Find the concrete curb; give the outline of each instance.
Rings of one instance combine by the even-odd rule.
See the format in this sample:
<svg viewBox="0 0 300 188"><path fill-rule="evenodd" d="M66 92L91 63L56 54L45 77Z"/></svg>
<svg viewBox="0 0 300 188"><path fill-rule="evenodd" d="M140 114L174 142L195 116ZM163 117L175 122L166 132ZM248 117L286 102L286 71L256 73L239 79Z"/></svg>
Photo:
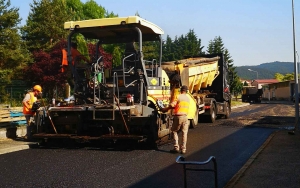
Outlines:
<svg viewBox="0 0 300 188"><path fill-rule="evenodd" d="M275 136L278 131L276 131L272 133L260 148L253 154L243 166L229 181L224 187L225 188L230 188L234 187L234 186L239 180L244 173L254 161L257 157L264 149L270 142L274 136Z"/></svg>
<svg viewBox="0 0 300 188"><path fill-rule="evenodd" d="M30 148L28 144L24 145L26 144L22 145L11 146L6 148L0 149L0 155L3 154L14 152L22 150L28 149Z"/></svg>

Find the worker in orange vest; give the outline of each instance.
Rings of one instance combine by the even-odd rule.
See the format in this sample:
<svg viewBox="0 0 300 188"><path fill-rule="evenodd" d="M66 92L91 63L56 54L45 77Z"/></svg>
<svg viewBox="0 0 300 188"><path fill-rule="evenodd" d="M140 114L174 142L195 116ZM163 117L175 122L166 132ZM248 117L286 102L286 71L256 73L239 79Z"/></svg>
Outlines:
<svg viewBox="0 0 300 188"><path fill-rule="evenodd" d="M70 72L68 73L67 74L67 81L70 86L73 87L75 86L74 80L72 78L72 69L67 68L69 67L68 64L67 51L66 49L62 49L62 67L61 71L64 72ZM86 62L90 62L90 60L88 59L80 53L77 49L77 44L72 42L71 47L72 65L77 67L80 66L79 63L80 61L78 60L84 60ZM88 76L88 73L87 74Z"/></svg>
<svg viewBox="0 0 300 188"><path fill-rule="evenodd" d="M78 62L78 60L83 60L87 62L91 61L89 60L84 56L77 50L77 45L76 43L72 43L71 46L72 65L75 65L75 62ZM67 54L67 50L66 49L62 49L62 72L65 72L66 70L66 66L68 66Z"/></svg>
<svg viewBox="0 0 300 188"><path fill-rule="evenodd" d="M185 154L186 152L187 137L189 126L189 121L187 117L188 113L190 100L188 96L187 95L187 91L188 89L186 85L182 86L180 90L181 94L180 94L170 103L169 107L161 109L164 113L170 109L174 109L173 112L173 124L171 128L172 134L173 134L174 144L174 148L169 152L174 153L179 153L181 149L181 154ZM182 142L180 146L179 143L178 133L181 129L183 133L182 136Z"/></svg>
<svg viewBox="0 0 300 188"><path fill-rule="evenodd" d="M35 112L32 111L33 102L34 104L37 100L37 96L42 93L42 87L39 85L35 85L32 90L33 91L28 92L25 96L22 102L23 106L23 114L25 115L27 126L27 133L25 137L25 139L31 139L31 120Z"/></svg>

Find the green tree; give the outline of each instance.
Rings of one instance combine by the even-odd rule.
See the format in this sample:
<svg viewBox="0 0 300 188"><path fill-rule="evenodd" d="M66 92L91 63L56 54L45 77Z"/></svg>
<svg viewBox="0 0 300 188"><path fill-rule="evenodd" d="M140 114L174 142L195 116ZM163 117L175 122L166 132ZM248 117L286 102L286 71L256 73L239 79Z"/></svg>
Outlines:
<svg viewBox="0 0 300 188"><path fill-rule="evenodd" d="M217 37L216 37L212 40L210 40L207 49L207 53L211 54L218 53L223 53L224 55L224 61L227 62L227 63L229 70L232 74L233 78L231 84L230 82L230 86L231 92L232 92L236 95L240 94L242 90L243 83L241 83L240 78L239 78L235 69L235 67L233 64L233 60L227 48L225 48L222 38L219 36Z"/></svg>
<svg viewBox="0 0 300 188"><path fill-rule="evenodd" d="M92 19L107 18L112 17L116 17L119 15L112 13L114 12L110 12L100 5L99 5L93 0L88 0L87 2L83 3L79 0L66 0L66 3L68 8L73 14L73 19L71 19L75 21L82 20Z"/></svg>
<svg viewBox="0 0 300 188"><path fill-rule="evenodd" d="M120 47L117 46L113 48L113 50L112 57L113 55L112 62L113 60L112 64L113 69L114 68L121 65L122 61L122 56L121 52Z"/></svg>
<svg viewBox="0 0 300 188"><path fill-rule="evenodd" d="M184 56L195 56L199 55L204 54L203 50L204 46L201 46L201 39L198 39L197 35L195 34L194 30L189 30L185 37L185 49Z"/></svg>
<svg viewBox="0 0 300 188"><path fill-rule="evenodd" d="M84 18L82 18L86 20L89 19L104 18L105 16L106 11L103 7L99 5L93 0L90 0L86 2L83 6L83 12Z"/></svg>
<svg viewBox="0 0 300 188"><path fill-rule="evenodd" d="M248 86L248 83L245 81L243 84L243 86Z"/></svg>
<svg viewBox="0 0 300 188"><path fill-rule="evenodd" d="M281 82L282 80L283 82L284 77L285 76L279 73L275 73L274 78Z"/></svg>
<svg viewBox="0 0 300 188"><path fill-rule="evenodd" d="M226 47L225 49L224 44L222 39L219 35L218 37L216 37L212 40L210 40L207 48L207 52L208 54L219 53L224 53L225 55L225 51ZM226 59L228 62L229 57L225 57L225 61Z"/></svg>
<svg viewBox="0 0 300 188"><path fill-rule="evenodd" d="M172 40L170 36L168 34L167 37L164 43L163 44L163 48L162 61L166 62L168 61L175 60L174 53L174 45Z"/></svg>
<svg viewBox="0 0 300 188"><path fill-rule="evenodd" d="M8 96L5 93L5 89L6 85L10 83L12 78L16 79L20 79L22 75L22 70L25 65L30 61L30 57L28 52L25 47L18 32L18 26L21 20L18 13L19 9L11 6L10 0L0 0L0 77L1 81L0 88L1 101L6 101Z"/></svg>
<svg viewBox="0 0 300 188"><path fill-rule="evenodd" d="M62 39L66 39L67 35L68 35L68 31L64 30L64 22L70 21L73 16L73 13L67 7L65 0L33 0L33 4L30 4L31 10L28 17L27 22L21 29L21 33L23 38L26 42L27 48L32 52L38 50L47 50L51 49L54 45Z"/></svg>
<svg viewBox="0 0 300 188"><path fill-rule="evenodd" d="M155 59L157 63L159 60L159 56L160 46L159 42L153 41L147 41L149 42L144 42L143 45L143 50L144 60L151 60Z"/></svg>
<svg viewBox="0 0 300 188"><path fill-rule="evenodd" d="M80 1L82 0L66 0L66 5L70 11L71 13L72 11L72 16L73 16L71 20L75 21L82 20L83 20L85 16L84 15L83 8L84 4Z"/></svg>
<svg viewBox="0 0 300 188"><path fill-rule="evenodd" d="M234 77L233 84L234 82L234 86L235 87L231 88L231 91L234 95L236 97L240 94L241 94L243 87L243 83L241 82L239 77Z"/></svg>
<svg viewBox="0 0 300 188"><path fill-rule="evenodd" d="M204 46L201 46L201 39L198 39L197 35L195 34L194 30L189 30L189 31L186 35L182 35L178 37L176 36L174 40L172 42L172 40L168 35L165 42L163 46L163 58L162 56L163 61L172 61L176 60L183 59L187 56L191 57L196 56L198 56L205 53L203 51Z"/></svg>
<svg viewBox="0 0 300 188"><path fill-rule="evenodd" d="M289 73L285 74L282 81L285 81L294 80L294 73Z"/></svg>

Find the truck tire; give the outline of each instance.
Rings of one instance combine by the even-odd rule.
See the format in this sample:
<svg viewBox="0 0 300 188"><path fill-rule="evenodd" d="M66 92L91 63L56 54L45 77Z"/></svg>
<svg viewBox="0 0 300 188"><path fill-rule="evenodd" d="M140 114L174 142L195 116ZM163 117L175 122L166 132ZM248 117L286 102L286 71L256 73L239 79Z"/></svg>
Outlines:
<svg viewBox="0 0 300 188"><path fill-rule="evenodd" d="M216 119L216 108L214 103L212 103L210 109L210 115L208 116L208 120L210 123L214 123Z"/></svg>
<svg viewBox="0 0 300 188"><path fill-rule="evenodd" d="M245 98L246 97L242 96L242 102L246 102Z"/></svg>
<svg viewBox="0 0 300 188"><path fill-rule="evenodd" d="M196 128L198 124L199 111L198 107L195 113L194 119L190 119L190 128Z"/></svg>
<svg viewBox="0 0 300 188"><path fill-rule="evenodd" d="M224 118L227 119L229 118L231 112L231 108L228 102L225 102L224 106L225 104L225 111Z"/></svg>

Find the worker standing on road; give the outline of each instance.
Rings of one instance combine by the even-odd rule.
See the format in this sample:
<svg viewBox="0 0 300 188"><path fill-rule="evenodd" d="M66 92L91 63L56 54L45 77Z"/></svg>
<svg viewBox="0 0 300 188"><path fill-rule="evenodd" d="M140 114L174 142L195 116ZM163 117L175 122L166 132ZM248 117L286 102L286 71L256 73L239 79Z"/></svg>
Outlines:
<svg viewBox="0 0 300 188"><path fill-rule="evenodd" d="M171 153L179 153L181 148L181 153L184 154L186 153L187 136L189 127L189 122L187 118L187 116L189 108L189 104L190 100L188 96L187 95L187 91L188 89L185 85L180 88L181 94L176 97L171 103L169 107L162 109L162 111L167 111L170 109L174 109L173 114L173 124L171 130L173 135L174 143L174 149L170 150ZM183 133L182 138L182 143L179 147L179 142L178 133L181 129Z"/></svg>
<svg viewBox="0 0 300 188"><path fill-rule="evenodd" d="M25 139L31 139L31 128L30 123L31 125L31 119L33 116L35 112L32 112L32 107L33 103L37 101L37 96L42 93L42 87L40 85L36 85L33 87L33 91L28 92L25 96L22 102L23 106L23 114L25 115L27 126L27 133L25 137Z"/></svg>

